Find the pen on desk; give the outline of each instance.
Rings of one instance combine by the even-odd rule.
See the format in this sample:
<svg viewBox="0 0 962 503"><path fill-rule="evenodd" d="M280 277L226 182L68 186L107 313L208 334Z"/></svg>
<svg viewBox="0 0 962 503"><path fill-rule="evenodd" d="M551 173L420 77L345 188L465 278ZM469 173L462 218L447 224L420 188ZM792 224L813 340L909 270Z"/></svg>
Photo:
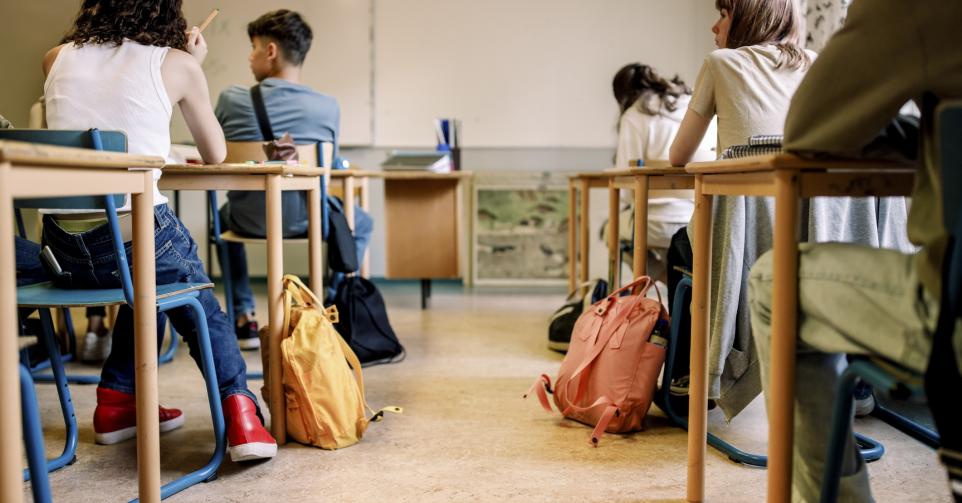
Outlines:
<svg viewBox="0 0 962 503"><path fill-rule="evenodd" d="M219 8L214 8L211 12L198 28L200 32L204 32L203 31L212 21L219 13Z"/></svg>

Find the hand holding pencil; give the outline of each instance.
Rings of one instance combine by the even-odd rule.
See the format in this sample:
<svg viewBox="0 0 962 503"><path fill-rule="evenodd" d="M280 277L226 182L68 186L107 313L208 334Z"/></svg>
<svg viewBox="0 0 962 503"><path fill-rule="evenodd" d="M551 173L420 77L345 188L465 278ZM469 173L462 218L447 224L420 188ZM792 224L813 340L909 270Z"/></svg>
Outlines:
<svg viewBox="0 0 962 503"><path fill-rule="evenodd" d="M213 9L206 19L201 23L200 27L193 26L188 33L188 38L186 50L200 63L203 63L208 51L206 41L201 32L209 25L219 12L219 9Z"/></svg>

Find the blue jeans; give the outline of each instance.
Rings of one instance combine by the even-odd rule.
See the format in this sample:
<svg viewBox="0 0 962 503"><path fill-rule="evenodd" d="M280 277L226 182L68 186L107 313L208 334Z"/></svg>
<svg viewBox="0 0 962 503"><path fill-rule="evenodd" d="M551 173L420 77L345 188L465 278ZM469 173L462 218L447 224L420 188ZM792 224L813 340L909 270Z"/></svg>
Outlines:
<svg viewBox="0 0 962 503"><path fill-rule="evenodd" d="M234 304L233 308L235 316L251 314L255 312L255 302L250 283L246 251L242 243L226 242L230 267L227 271L222 270L222 274L229 274L231 279L231 288ZM365 251L369 244L373 228L373 221L370 215L359 207L355 207L354 237L358 259L358 264L362 262ZM219 212L222 225L230 223L230 203L221 207ZM343 273L336 273L331 281L331 288L335 288L343 277ZM231 229L241 234L247 234L241 229Z"/></svg>
<svg viewBox="0 0 962 503"><path fill-rule="evenodd" d="M71 234L60 228L54 218L44 217L43 242L50 246L61 267L67 275L68 288L120 288L120 282L109 227L104 225L80 234ZM157 284L183 282L210 283L197 253L197 247L190 235L166 204L154 207L155 261ZM211 290L206 289L199 292L199 300L205 311L210 337L216 376L222 400L234 394L244 394L257 404L256 396L246 387L246 364L240 353L232 327L228 326L226 317ZM103 367L99 386L130 394L134 393L134 335L133 311L125 304L120 309L114 328L111 352ZM188 308L178 308L165 312L188 345L190 354L200 367L198 341L193 319ZM37 245L17 239L17 273L23 271L28 279L37 279L36 268L39 263L35 253ZM124 244L129 263L132 264L131 243ZM158 330L158 347L162 341L163 330ZM25 262L21 267L21 254Z"/></svg>

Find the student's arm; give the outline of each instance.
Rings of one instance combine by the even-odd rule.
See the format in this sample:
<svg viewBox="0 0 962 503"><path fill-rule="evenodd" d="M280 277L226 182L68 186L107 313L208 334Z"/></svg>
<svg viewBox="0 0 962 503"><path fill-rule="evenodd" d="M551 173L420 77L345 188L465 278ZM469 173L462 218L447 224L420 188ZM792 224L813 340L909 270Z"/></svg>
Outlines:
<svg viewBox="0 0 962 503"><path fill-rule="evenodd" d="M713 62L716 57L717 51L711 54L705 59L697 77L687 111L680 125L669 152L669 160L672 166L683 166L692 161L707 131L716 112L714 75L712 69Z"/></svg>
<svg viewBox="0 0 962 503"><path fill-rule="evenodd" d="M875 2L857 1L851 6L845 26L835 34L812 67L794 95L786 120L785 131L785 148L792 151L816 151L855 155L881 131L906 101L917 97L923 87L924 59L920 41L911 22L914 7L896 0L879 0Z"/></svg>
<svg viewBox="0 0 962 503"><path fill-rule="evenodd" d="M672 166L683 166L690 162L695 155L699 148L711 123L711 118L705 118L697 112L690 108L686 113L671 146L669 156L669 160Z"/></svg>
<svg viewBox="0 0 962 503"><path fill-rule="evenodd" d="M226 144L221 127L214 114L210 100L206 78L200 65L207 52L206 44L195 27L189 36L188 48L189 52L173 49L169 50L162 66L161 72L170 102L179 105L183 116L204 162L210 164L222 163L226 156Z"/></svg>

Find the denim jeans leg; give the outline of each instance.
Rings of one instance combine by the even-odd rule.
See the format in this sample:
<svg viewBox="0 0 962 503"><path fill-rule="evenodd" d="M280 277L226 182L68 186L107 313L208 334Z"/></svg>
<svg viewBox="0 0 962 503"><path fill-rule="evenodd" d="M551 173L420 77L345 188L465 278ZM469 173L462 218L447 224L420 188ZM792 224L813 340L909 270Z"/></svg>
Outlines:
<svg viewBox="0 0 962 503"><path fill-rule="evenodd" d="M156 248L155 263L158 284L181 282L208 283L209 279L198 256L196 244L167 205L155 206L155 244ZM211 290L200 291L199 297L207 321L219 391L222 399L234 394L243 394L249 397L257 404L256 397L247 389L246 376L246 365L237 346L233 331ZM133 369L133 333L132 312L125 306L120 312L127 311L126 318L119 318L114 333L114 346L110 356L104 366L101 385L117 389L130 385L131 393L134 374ZM191 355L200 367L196 326L188 308L179 308L165 312L187 344ZM104 281L115 277L116 271L100 268L97 275ZM159 336L158 345L163 340Z"/></svg>
<svg viewBox="0 0 962 503"><path fill-rule="evenodd" d="M353 231L357 255L358 263L362 265L365 252L370 242L373 229L373 220L369 213L359 207L355 207L354 227Z"/></svg>
<svg viewBox="0 0 962 503"><path fill-rule="evenodd" d="M101 380L99 386L128 394L135 394L134 339L134 321L132 308L123 304L119 309L112 334L111 350L101 372ZM164 336L164 324L160 321L166 318L159 316L157 326L157 346L159 352Z"/></svg>
<svg viewBox="0 0 962 503"><path fill-rule="evenodd" d="M15 240L15 266L17 287L21 286L44 282L48 280L48 276L41 263L40 256L41 246L36 243L20 237L16 235Z"/></svg>
<svg viewBox="0 0 962 503"><path fill-rule="evenodd" d="M233 300L234 304L233 308L235 316L246 314L254 313L255 309L255 300L250 285L248 266L245 247L242 243L229 242L226 243L230 265L230 270L227 272L231 277Z"/></svg>

